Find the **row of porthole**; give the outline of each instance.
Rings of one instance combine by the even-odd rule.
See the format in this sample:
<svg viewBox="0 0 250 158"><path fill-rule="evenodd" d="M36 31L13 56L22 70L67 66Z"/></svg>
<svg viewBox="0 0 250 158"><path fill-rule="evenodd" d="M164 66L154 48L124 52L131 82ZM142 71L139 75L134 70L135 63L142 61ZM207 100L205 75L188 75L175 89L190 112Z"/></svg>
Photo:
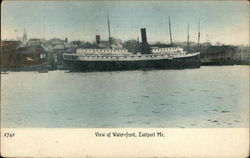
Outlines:
<svg viewBox="0 0 250 158"><path fill-rule="evenodd" d="M128 56L114 56L108 57L96 56L98 57L94 56L84 56L85 59L86 57L89 58L103 58L101 59L106 58L107 59L112 58L110 59L114 58L118 59L119 58L128 58ZM157 58L158 57L165 57L163 55L161 56L130 56L130 58L135 58L135 57L139 58L146 57L146 58L153 57ZM72 56L65 56L65 58L72 58ZM186 55L184 54L179 54L182 55Z"/></svg>
<svg viewBox="0 0 250 158"><path fill-rule="evenodd" d="M105 50L84 50L87 52L111 52L109 53L116 52L128 52L125 50L111 50L113 51Z"/></svg>
<svg viewBox="0 0 250 158"><path fill-rule="evenodd" d="M116 56L106 57L96 56L98 57L94 56L86 56L83 58L103 58L101 59L105 58L103 59L107 58L106 59L112 58L110 59L114 58L118 59L119 58L128 58L128 56ZM135 57L139 58L142 58L143 56L130 56L130 58L137 58ZM159 57L164 57L162 56L144 56L145 57L147 58L152 57L156 57L154 58Z"/></svg>
<svg viewBox="0 0 250 158"><path fill-rule="evenodd" d="M160 48L158 49L152 49L156 51L171 50L177 50L177 48Z"/></svg>

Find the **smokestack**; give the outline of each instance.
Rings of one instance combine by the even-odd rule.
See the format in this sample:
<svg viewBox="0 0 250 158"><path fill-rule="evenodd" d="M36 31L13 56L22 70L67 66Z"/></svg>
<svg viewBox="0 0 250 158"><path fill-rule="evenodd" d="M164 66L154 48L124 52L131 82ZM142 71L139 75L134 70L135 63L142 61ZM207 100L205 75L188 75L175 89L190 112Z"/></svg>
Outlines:
<svg viewBox="0 0 250 158"><path fill-rule="evenodd" d="M100 43L100 35L96 35L96 44L99 45Z"/></svg>
<svg viewBox="0 0 250 158"><path fill-rule="evenodd" d="M144 54L149 54L150 52L149 46L147 40L146 32L146 28L141 28L141 36L142 44L141 53Z"/></svg>

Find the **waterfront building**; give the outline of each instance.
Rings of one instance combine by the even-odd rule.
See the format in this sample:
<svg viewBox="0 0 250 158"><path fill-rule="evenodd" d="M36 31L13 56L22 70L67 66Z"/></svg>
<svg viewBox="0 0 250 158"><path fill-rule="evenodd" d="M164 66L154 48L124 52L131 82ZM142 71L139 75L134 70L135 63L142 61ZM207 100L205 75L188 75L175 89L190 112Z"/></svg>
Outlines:
<svg viewBox="0 0 250 158"><path fill-rule="evenodd" d="M39 70L44 67L44 65L46 62L46 52L43 48L42 46L36 46L20 45L20 41L1 41L1 67L3 71L8 70L18 71L19 70Z"/></svg>
<svg viewBox="0 0 250 158"><path fill-rule="evenodd" d="M235 51L234 47L225 45L223 46L212 46L202 47L200 51L201 64L202 63L204 65L230 65L234 64L234 59Z"/></svg>
<svg viewBox="0 0 250 158"><path fill-rule="evenodd" d="M250 47L248 46L240 46L236 48L234 59L238 61L249 62L250 62Z"/></svg>
<svg viewBox="0 0 250 158"><path fill-rule="evenodd" d="M17 59L20 63L19 67L29 67L36 66L40 65L45 64L46 60L46 51L42 48L44 47L38 46L31 46L27 47L20 47L17 49L18 55L19 53L19 58Z"/></svg>
<svg viewBox="0 0 250 158"><path fill-rule="evenodd" d="M20 42L21 41L1 41L1 53L0 60L1 68L14 67L16 66L17 62L16 57L17 59L17 47L19 46Z"/></svg>

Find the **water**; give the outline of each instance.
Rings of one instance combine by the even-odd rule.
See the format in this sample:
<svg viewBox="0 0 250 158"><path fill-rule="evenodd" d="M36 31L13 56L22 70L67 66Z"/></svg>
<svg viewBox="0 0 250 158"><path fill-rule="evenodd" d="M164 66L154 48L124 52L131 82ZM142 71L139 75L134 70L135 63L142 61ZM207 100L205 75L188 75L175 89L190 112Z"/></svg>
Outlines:
<svg viewBox="0 0 250 158"><path fill-rule="evenodd" d="M249 123L249 66L219 66L217 67L202 67L198 69L174 70L136 71L100 72L76 73L66 73L62 71L51 71L48 73L26 72L11 72L1 75L1 123L2 127L34 127L57 128L61 127L70 128L90 128L99 127L106 128L113 127L117 128L130 127L140 127L144 128L153 127L161 127L168 128L175 127L185 128L193 127L197 128L206 127L248 127Z"/></svg>

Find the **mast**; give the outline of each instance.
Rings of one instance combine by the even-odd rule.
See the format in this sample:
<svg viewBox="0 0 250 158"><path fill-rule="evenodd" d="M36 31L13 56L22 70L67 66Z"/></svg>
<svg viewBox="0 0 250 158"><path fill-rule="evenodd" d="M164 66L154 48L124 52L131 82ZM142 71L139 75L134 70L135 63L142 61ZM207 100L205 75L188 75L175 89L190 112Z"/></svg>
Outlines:
<svg viewBox="0 0 250 158"><path fill-rule="evenodd" d="M140 44L139 37L137 37L137 52L138 52L142 51L140 49Z"/></svg>
<svg viewBox="0 0 250 158"><path fill-rule="evenodd" d="M198 48L200 45L200 18L199 16L198 27Z"/></svg>
<svg viewBox="0 0 250 158"><path fill-rule="evenodd" d="M171 28L170 15L169 17L169 29L170 41L171 47L172 45L172 39Z"/></svg>
<svg viewBox="0 0 250 158"><path fill-rule="evenodd" d="M108 27L109 37L109 45L110 49L112 49L111 44L111 40L110 29L109 16L107 16Z"/></svg>
<svg viewBox="0 0 250 158"><path fill-rule="evenodd" d="M189 25L188 23L188 26L187 35L188 33L187 38L187 52L189 49Z"/></svg>
<svg viewBox="0 0 250 158"><path fill-rule="evenodd" d="M27 36L26 29L24 29L23 37L22 38L23 42L26 42L27 40Z"/></svg>

